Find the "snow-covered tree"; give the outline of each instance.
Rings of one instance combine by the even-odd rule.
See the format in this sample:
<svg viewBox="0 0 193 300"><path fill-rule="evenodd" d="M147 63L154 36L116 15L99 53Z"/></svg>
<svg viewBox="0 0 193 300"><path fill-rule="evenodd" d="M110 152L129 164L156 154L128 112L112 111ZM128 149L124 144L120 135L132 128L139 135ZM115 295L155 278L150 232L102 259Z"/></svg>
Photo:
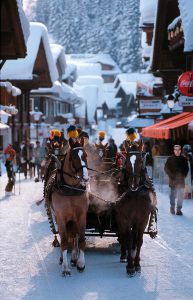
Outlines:
<svg viewBox="0 0 193 300"><path fill-rule="evenodd" d="M101 52L110 54L115 61L117 62L124 72L131 71L135 71L139 70L141 63L139 17L140 17L139 10L140 0L69 0L38 0L37 2L36 9L35 20L43 22L47 26L55 41L63 45L65 49L66 53L97 53Z"/></svg>

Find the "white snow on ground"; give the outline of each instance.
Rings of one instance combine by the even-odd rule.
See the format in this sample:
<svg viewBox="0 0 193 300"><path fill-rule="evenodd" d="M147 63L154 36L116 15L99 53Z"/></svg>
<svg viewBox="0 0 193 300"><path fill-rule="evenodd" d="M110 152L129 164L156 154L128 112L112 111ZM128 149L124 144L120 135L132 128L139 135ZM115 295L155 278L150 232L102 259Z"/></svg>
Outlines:
<svg viewBox="0 0 193 300"><path fill-rule="evenodd" d="M23 299L44 300L60 299L71 300L122 300L135 299L139 300L164 299L170 300L174 299L187 300L193 299L193 257L192 253L193 245L193 200L185 200L183 210L184 216L169 215L169 202L167 194L168 188L164 188L163 192L157 191L159 212L158 223L159 235L154 241L145 235L141 255L141 263L142 269L141 273L132 278L127 278L124 264L119 263L119 246L115 238L87 238L86 261L86 270L82 273L78 273L76 269L72 269L72 276L65 278L61 276L61 268L58 263L59 259L59 249L51 246L53 239L43 205L38 206L34 203L42 198L42 183L37 183L29 179L25 180L22 173L20 177L20 195L19 191L19 173L17 179L14 196L4 198L4 190L7 180L5 171L0 178L0 230L1 234L0 249L0 299L7 300Z"/></svg>

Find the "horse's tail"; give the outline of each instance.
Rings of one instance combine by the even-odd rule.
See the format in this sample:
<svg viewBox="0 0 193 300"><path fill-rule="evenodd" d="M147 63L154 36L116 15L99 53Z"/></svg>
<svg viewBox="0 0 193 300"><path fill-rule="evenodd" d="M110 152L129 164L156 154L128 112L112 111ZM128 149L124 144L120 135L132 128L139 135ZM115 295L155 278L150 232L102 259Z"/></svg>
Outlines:
<svg viewBox="0 0 193 300"><path fill-rule="evenodd" d="M67 232L69 237L74 238L76 237L77 231L77 225L75 221L71 220L67 222L66 227Z"/></svg>

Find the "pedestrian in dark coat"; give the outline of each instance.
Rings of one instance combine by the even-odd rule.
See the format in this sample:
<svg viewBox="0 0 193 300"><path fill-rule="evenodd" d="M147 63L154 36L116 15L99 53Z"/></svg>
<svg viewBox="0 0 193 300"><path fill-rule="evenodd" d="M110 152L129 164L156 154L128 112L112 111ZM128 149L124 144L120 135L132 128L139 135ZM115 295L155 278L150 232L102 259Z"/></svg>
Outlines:
<svg viewBox="0 0 193 300"><path fill-rule="evenodd" d="M185 178L187 175L189 170L187 158L181 155L181 146L179 145L174 145L174 155L173 155L167 159L165 166L165 171L166 173L169 177L169 185L171 189L170 198L170 210L171 214L175 214L175 201L177 198L177 206L176 215L181 215L183 214L181 210L182 209L184 194L185 182Z"/></svg>

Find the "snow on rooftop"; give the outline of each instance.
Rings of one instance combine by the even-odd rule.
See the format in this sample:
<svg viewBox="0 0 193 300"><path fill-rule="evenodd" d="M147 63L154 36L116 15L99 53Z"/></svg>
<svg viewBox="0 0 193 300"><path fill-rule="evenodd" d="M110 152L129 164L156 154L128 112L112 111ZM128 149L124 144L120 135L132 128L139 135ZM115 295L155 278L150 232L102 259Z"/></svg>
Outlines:
<svg viewBox="0 0 193 300"><path fill-rule="evenodd" d="M175 29L176 25L179 23L181 23L181 16L176 17L170 24L169 23L168 30L171 30Z"/></svg>
<svg viewBox="0 0 193 300"><path fill-rule="evenodd" d="M22 6L22 1L20 0L16 0L19 14L21 25L24 37L25 42L26 44L29 37L30 33L30 27L29 22L26 16Z"/></svg>
<svg viewBox="0 0 193 300"><path fill-rule="evenodd" d="M141 15L140 24L154 24L155 20L155 19L157 4L158 1L156 0L141 0L140 3L140 9Z"/></svg>
<svg viewBox="0 0 193 300"><path fill-rule="evenodd" d="M63 46L62 46L58 44L50 44L51 50L55 64L57 63L57 59L58 60L60 61L60 65L63 73L65 73L66 63L65 54Z"/></svg>
<svg viewBox="0 0 193 300"><path fill-rule="evenodd" d="M97 54L90 54L84 53L86 54L72 54L68 55L68 59L73 60L75 60L90 63L97 63L106 64L114 67L118 65L114 61L109 54L105 54L101 53Z"/></svg>
<svg viewBox="0 0 193 300"><path fill-rule="evenodd" d="M133 94L135 98L136 96L137 86L137 82L121 82L119 86L120 87L123 89L126 95Z"/></svg>
<svg viewBox="0 0 193 300"><path fill-rule="evenodd" d="M137 82L139 86L140 85L142 84L146 85L150 85L155 82L156 79L155 78L152 73L121 73L123 74L119 74L116 78L115 83L116 88L120 83L127 82Z"/></svg>
<svg viewBox="0 0 193 300"><path fill-rule="evenodd" d="M91 83L88 85L79 85L75 83L74 86L75 91L77 91L81 97L85 100L83 104L79 107L76 110L75 114L79 117L84 117L85 115L86 107L87 105L87 116L88 120L90 123L95 122L95 119L94 119L96 108L101 105L100 97L102 97L102 89L97 85L93 83L92 85Z"/></svg>
<svg viewBox="0 0 193 300"><path fill-rule="evenodd" d="M183 28L185 41L184 42L184 51L186 52L193 51L193 1L191 0L178 0L179 4L180 14L181 15Z"/></svg>
<svg viewBox="0 0 193 300"><path fill-rule="evenodd" d="M75 66L77 65L67 62L65 70L65 72L62 77L63 81L64 80L68 78L72 75L74 74L72 73L75 73L77 67Z"/></svg>
<svg viewBox="0 0 193 300"><path fill-rule="evenodd" d="M41 40L42 40L44 46L49 69L52 82L56 81L58 78L58 73L53 58L51 51L50 46L48 39L48 35L47 28L42 23L30 22L30 34L29 38L27 42L27 55L24 59L20 59L8 61L6 61L1 71L1 79L18 80L31 80L33 77L33 70L35 62L39 48Z"/></svg>
<svg viewBox="0 0 193 300"><path fill-rule="evenodd" d="M13 85L9 82L0 82L0 87L5 87L8 92L12 94L12 96L16 97L17 96L21 95L21 90Z"/></svg>
<svg viewBox="0 0 193 300"><path fill-rule="evenodd" d="M96 86L97 88L97 106L101 106L104 101L103 86L103 80L101 76L79 76L77 80L74 85L75 86L85 86L83 87L92 86Z"/></svg>
<svg viewBox="0 0 193 300"><path fill-rule="evenodd" d="M90 75L96 75L100 76L101 74L101 65L97 63L90 63L76 62L74 61L75 65L76 63L77 69L77 77L81 76Z"/></svg>
<svg viewBox="0 0 193 300"><path fill-rule="evenodd" d="M104 81L102 77L101 76L89 75L87 76L79 76L77 80L76 79L76 84L83 85L91 84L102 85Z"/></svg>
<svg viewBox="0 0 193 300"><path fill-rule="evenodd" d="M59 99L69 103L76 103L78 98L78 96L73 88L64 83L60 83L59 81L55 81L52 87L48 88L42 88L36 89L31 91L32 94L54 94L56 99L58 97Z"/></svg>

